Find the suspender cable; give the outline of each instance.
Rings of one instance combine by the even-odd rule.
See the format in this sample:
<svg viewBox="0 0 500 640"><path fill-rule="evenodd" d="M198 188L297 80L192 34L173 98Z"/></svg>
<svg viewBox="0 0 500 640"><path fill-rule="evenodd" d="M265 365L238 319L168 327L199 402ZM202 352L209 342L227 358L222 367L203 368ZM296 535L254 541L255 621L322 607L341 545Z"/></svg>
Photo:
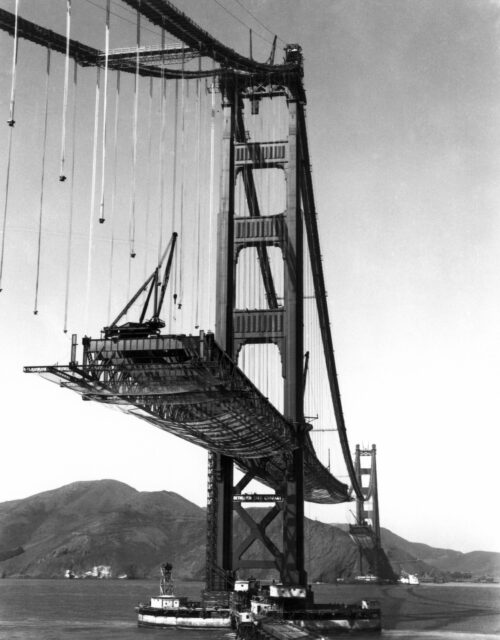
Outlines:
<svg viewBox="0 0 500 640"><path fill-rule="evenodd" d="M160 103L160 114L161 120L159 146L159 177L160 193L159 211L158 246L158 261L159 263L162 253L163 224L164 216L164 184L165 136L166 118L165 109L166 87L166 80L164 75L163 54L162 55L161 82ZM165 46L165 30L162 25L161 36L161 47L163 52ZM174 151L174 168L175 166L175 149Z"/></svg>
<svg viewBox="0 0 500 640"><path fill-rule="evenodd" d="M39 286L40 264L41 249L42 229L43 206L45 171L46 145L47 138L48 118L49 81L50 77L51 49L48 46L47 51L46 76L44 116L44 126L42 148L41 185L40 192L39 220L38 227L37 259L34 308L34 314L38 315L38 294Z"/></svg>
<svg viewBox="0 0 500 640"><path fill-rule="evenodd" d="M73 83L74 87L72 123L72 137L73 145L72 152L71 175L70 202L70 209L69 224L68 239L66 261L66 273L65 302L64 309L64 333L67 333L68 327L68 313L69 289L71 266L71 247L73 227L74 195L74 181L75 165L76 143L76 126L77 104L77 64L75 59L74 64L74 70Z"/></svg>
<svg viewBox="0 0 500 640"><path fill-rule="evenodd" d="M120 103L120 72L118 69L116 79L115 109L114 120L114 136L113 143L114 147L113 166L113 182L111 202L111 240L109 264L109 274L108 305L108 325L111 321L111 306L112 292L113 270L114 249L115 239L114 235L115 231L115 207L116 197L117 175L117 158L118 136L119 109Z"/></svg>
<svg viewBox="0 0 500 640"><path fill-rule="evenodd" d="M2 228L2 238L0 256L0 293L3 289L2 288L3 266L5 246L6 228L8 208L8 202L10 178L11 155L12 145L12 136L13 130L12 127L9 131L9 139L7 159L7 167L5 188L4 209Z"/></svg>
<svg viewBox="0 0 500 640"><path fill-rule="evenodd" d="M7 163L3 219L2 226L2 238L0 254L0 293L2 290L2 285L3 269L5 246L6 229L8 209L8 202L10 179L10 170L11 162L13 129L15 122L14 118L15 100L16 72L18 45L18 10L19 0L16 0L15 7L14 40L12 62L11 92L10 99L9 118L7 122L10 128L7 158Z"/></svg>
<svg viewBox="0 0 500 640"><path fill-rule="evenodd" d="M68 91L69 69L69 51L70 39L71 17L71 0L67 0L66 7L66 40L65 63L64 82L63 99L62 122L61 147L60 170L59 179L62 183L66 180L65 169L65 149L66 127L66 117L67 111Z"/></svg>
<svg viewBox="0 0 500 640"><path fill-rule="evenodd" d="M98 129L99 123L100 84L100 67L97 67L95 101L93 141L92 168L91 191L91 195L89 217L88 257L87 264L86 300L85 305L85 327L88 323L88 316L90 295L91 281L93 237L94 216L95 202L96 170Z"/></svg>
<svg viewBox="0 0 500 640"><path fill-rule="evenodd" d="M140 48L140 19L141 15L140 10L141 0L138 0L136 36L136 62L134 92L134 113L133 136L133 169L132 192L131 214L129 224L130 252L130 257L135 259L135 219L136 197L137 150L137 132L138 110L139 86Z"/></svg>
<svg viewBox="0 0 500 640"><path fill-rule="evenodd" d="M107 98L108 76L109 43L110 27L110 4L111 0L107 0L106 9L105 51L104 77L103 100L103 122L101 168L101 188L99 221L101 224L105 222L105 184L106 152L107 113Z"/></svg>
<svg viewBox="0 0 500 640"><path fill-rule="evenodd" d="M144 253L144 279L146 279L148 254L147 247L149 227L150 207L150 173L151 161L152 139L152 114L153 92L153 78L150 76L149 97L148 126L148 158L147 156L148 165L146 191L146 204L145 227L145 239L146 249Z"/></svg>
<svg viewBox="0 0 500 640"><path fill-rule="evenodd" d="M179 295L178 310L182 309L183 291L183 247L184 243L183 239L184 235L184 186L185 164L185 81L184 77L185 63L185 54L183 48L182 63L181 96L181 151L182 155L181 160L181 173L180 196L180 230L179 255L178 264L179 268L178 272L179 284Z"/></svg>
<svg viewBox="0 0 500 640"><path fill-rule="evenodd" d="M172 207L172 222L173 230L175 230L177 225L176 214L177 166L178 133L178 103L179 99L178 95L179 91L179 83L176 78L175 83L174 114L174 143L173 166L173 170ZM175 312L177 297L177 254L175 254L174 258L175 264L174 262L173 299L172 311Z"/></svg>
<svg viewBox="0 0 500 640"><path fill-rule="evenodd" d="M201 81L197 78L197 82L196 92L198 108L197 121L197 159L196 157L197 167L196 171L197 175L196 202L197 211L196 224L196 258L195 291L195 309L194 320L195 328L199 329L199 292L200 270L200 241L201 235L200 231L201 219L200 187L201 177L201 116L202 112L201 105ZM201 72L201 56L200 59L199 69Z"/></svg>
<svg viewBox="0 0 500 640"><path fill-rule="evenodd" d="M212 282L213 257L212 248L213 229L214 207L214 174L215 152L215 84L214 77L212 77L211 96L211 110L210 133L210 160L209 183L209 245L208 268L208 272L209 282ZM212 305L209 305L210 310L208 319L210 328L212 325ZM213 61L213 70L215 70L215 61Z"/></svg>
<svg viewBox="0 0 500 640"><path fill-rule="evenodd" d="M10 100L9 119L7 122L10 127L14 127L15 123L14 117L15 105L16 73L18 49L18 20L19 0L15 0L15 12L14 37L12 63L11 91Z"/></svg>

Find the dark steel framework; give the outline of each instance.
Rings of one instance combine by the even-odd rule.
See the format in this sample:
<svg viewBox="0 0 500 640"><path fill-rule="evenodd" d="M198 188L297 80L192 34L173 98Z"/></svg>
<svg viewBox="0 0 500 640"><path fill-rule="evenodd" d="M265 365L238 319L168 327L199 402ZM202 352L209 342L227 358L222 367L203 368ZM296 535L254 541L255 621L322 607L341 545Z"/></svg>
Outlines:
<svg viewBox="0 0 500 640"><path fill-rule="evenodd" d="M381 544L379 512L376 458L376 447L374 444L371 449L363 449L357 444L355 454L355 466L357 475L362 488L364 500L356 499L356 517L358 526L369 526L376 547L380 548ZM367 478L369 482L363 482L363 477ZM363 462L368 462L368 464L363 464Z"/></svg>
<svg viewBox="0 0 500 640"><path fill-rule="evenodd" d="M396 578L382 545L380 524L377 473L376 448L374 444L371 449L363 449L357 444L355 454L355 467L359 482L362 487L364 500L356 499L356 524L350 526L350 533L358 545L359 553L359 570L362 575L366 569L380 580L392 580Z"/></svg>
<svg viewBox="0 0 500 640"><path fill-rule="evenodd" d="M348 488L331 475L315 455L303 414L304 359L302 327L303 317L302 264L304 233L307 239L325 359L338 432L353 491L360 502L365 498L350 454L339 392L321 259L306 128L302 54L299 45L288 46L283 64L274 64L274 48L267 63L259 63L224 46L166 0L122 0L155 24L178 38L182 44L181 61L197 56L209 58L220 66L194 71L166 67L166 62L179 62L179 47L140 51L139 74L166 78L218 76L223 101L224 123L222 192L218 228L216 337L201 332L199 337L162 336L152 322L142 334L140 326L118 326L112 336L104 330L102 339L83 338L84 353L82 365L77 363L74 337L70 366L26 367L27 371L40 373L82 394L83 398L113 404L166 430L210 450L208 512L207 589L227 589L235 568L255 568L244 559L244 553L255 540L260 540L274 559L258 562L260 568L277 568L287 584L304 584L307 578L304 567L303 500L334 503L349 500ZM275 342L281 351L284 380L284 416L275 410L233 362L242 346L248 343ZM288 139L257 144L245 139L243 101L247 97L257 113L259 100L276 95L286 95L289 117ZM269 309L249 311L234 309L235 272L239 251L246 246L256 246ZM232 543L233 500L254 477L277 492L276 504L260 523L253 522L237 499L235 509L249 526L249 536L233 553ZM281 168L286 174L286 211L273 217L261 214L253 177L253 169ZM17 36L65 54L67 41L63 36L18 17ZM271 244L282 248L285 266L284 305L279 307L266 249ZM81 66L104 66L104 53L71 39L67 51ZM136 72L136 56L126 51L113 51L108 57L108 68ZM235 183L238 174L242 175L250 216L235 218ZM279 513L283 513L283 547L280 551L265 534L266 527ZM0 9L0 28L14 34L15 15ZM235 463L246 474L234 488L233 467Z"/></svg>

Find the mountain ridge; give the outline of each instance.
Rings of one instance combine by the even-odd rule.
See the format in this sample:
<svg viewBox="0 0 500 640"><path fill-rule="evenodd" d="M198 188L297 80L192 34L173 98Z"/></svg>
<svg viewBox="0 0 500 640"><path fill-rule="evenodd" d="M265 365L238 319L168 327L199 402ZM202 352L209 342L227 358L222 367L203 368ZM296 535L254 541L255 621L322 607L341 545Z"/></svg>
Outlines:
<svg viewBox="0 0 500 640"><path fill-rule="evenodd" d="M206 533L205 528L206 510L173 491L139 491L120 481L106 479L95 481L79 481L21 499L0 503L0 576L5 577L62 577L65 571L85 572L94 566L103 565L111 566L113 575L127 574L131 577L152 577L158 575L158 566L167 560L173 564L177 579L204 579ZM387 529L382 528L382 542L394 571L404 570L443 579L453 572L500 576L500 553L481 551L466 553L408 541ZM340 578L350 578L368 569L359 566L359 549L349 534L347 525L332 525L306 519L306 567L310 581L330 581ZM268 531L269 537L279 543L280 525L276 519ZM264 553L257 543L249 549L247 557L256 558ZM235 519L235 539L242 539L245 533L242 523ZM251 508L255 515L263 510Z"/></svg>

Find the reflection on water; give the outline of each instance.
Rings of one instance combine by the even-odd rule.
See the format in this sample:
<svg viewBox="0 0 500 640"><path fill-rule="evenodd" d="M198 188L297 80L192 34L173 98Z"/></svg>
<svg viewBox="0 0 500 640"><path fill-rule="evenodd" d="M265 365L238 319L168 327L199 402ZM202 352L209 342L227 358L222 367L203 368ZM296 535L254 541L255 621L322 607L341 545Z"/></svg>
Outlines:
<svg viewBox="0 0 500 640"><path fill-rule="evenodd" d="M168 637L174 640L231 640L235 635L224 631L139 629L136 625L134 606L140 602L145 602L158 591L158 583L149 581L28 580L6 580L0 580L0 640L78 640L153 640ZM317 602L354 602L364 597L380 600L383 613L383 627L382 638L403 638L419 640L488 640L500 636L500 585L422 585L414 587L395 585L386 586L370 585L313 585ZM177 592L198 601L203 586L199 583L178 583ZM372 634L356 635L356 639L373 638Z"/></svg>

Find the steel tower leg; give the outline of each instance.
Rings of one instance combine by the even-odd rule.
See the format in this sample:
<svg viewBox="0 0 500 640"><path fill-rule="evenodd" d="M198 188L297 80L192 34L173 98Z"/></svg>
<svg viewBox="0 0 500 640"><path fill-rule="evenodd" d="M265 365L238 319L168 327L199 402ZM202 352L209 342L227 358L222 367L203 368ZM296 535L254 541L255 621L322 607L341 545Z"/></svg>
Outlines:
<svg viewBox="0 0 500 640"><path fill-rule="evenodd" d="M233 261L235 170L234 157L235 107L235 91L234 87L223 94L223 115L224 119L223 142L223 156L221 190L221 205L218 217L218 236L215 340L231 357L233 348L232 329L232 315L234 303L234 266ZM210 453L209 468L213 476L211 483L209 477L209 491L207 509L207 590L225 590L231 587L232 566L233 508L233 462L231 458L220 454Z"/></svg>
<svg viewBox="0 0 500 640"><path fill-rule="evenodd" d="M307 583L304 561L304 465L303 455L305 427L303 412L303 228L299 175L300 141L298 134L298 105L296 100L288 99L289 123L286 158L284 142L274 142L276 155L264 155L262 148L245 140L240 98L237 86L227 83L223 88L223 115L224 119L221 205L218 220L217 279L216 292L216 341L232 357L236 357L240 347L247 342L269 342L269 336L252 334L252 323L249 313L267 314L282 325L277 340L281 352L284 381L284 416L294 425L299 446L287 459L280 494L280 504L260 523L252 523L246 513L239 510L240 515L251 527L251 533L232 558L233 461L219 454L211 455L210 462L213 478L209 483L207 569L207 589L216 589L235 566L248 569L251 562L240 557L253 540L259 539L273 556L273 561L260 560L257 564L262 567L274 564L279 570L282 582L293 587ZM268 230L257 245L270 309L249 312L235 309L235 274L239 248L245 245L235 238L235 228L244 229L259 215L251 168L265 168L269 157L282 164L286 181L286 211L275 218L274 226L267 223ZM269 269L265 269L267 255L265 247L277 232L276 238L283 251L284 267L284 306L278 309ZM250 213L248 218L235 220L235 190L237 169L242 172ZM282 552L275 548L263 531L280 509L283 515ZM242 321L235 325L236 315Z"/></svg>
<svg viewBox="0 0 500 640"><path fill-rule="evenodd" d="M304 423L303 408L303 359L304 355L303 342L303 235L300 205L297 121L297 102L289 99L288 165L286 171L286 196L287 200L285 216L287 241L284 250L285 271L284 276L285 336L285 349L284 416L295 425L299 446L289 460L283 491L283 547L284 563L282 571L282 581L291 585L305 585L307 581L304 563L304 511L303 460Z"/></svg>

